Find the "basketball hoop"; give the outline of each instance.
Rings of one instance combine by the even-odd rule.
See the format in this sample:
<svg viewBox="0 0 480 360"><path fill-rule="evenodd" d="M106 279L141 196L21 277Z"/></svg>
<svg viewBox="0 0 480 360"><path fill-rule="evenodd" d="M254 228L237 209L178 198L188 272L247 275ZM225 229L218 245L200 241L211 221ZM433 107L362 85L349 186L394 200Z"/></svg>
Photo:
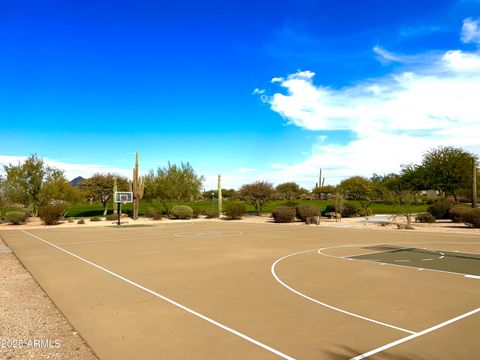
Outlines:
<svg viewBox="0 0 480 360"><path fill-rule="evenodd" d="M120 222L121 216L121 211L120 209L122 204L125 205L128 203L132 203L133 201L133 192L115 192L114 195L114 202L117 203L117 208L118 206L117 212L118 216L117 223L119 225L121 225L121 220Z"/></svg>

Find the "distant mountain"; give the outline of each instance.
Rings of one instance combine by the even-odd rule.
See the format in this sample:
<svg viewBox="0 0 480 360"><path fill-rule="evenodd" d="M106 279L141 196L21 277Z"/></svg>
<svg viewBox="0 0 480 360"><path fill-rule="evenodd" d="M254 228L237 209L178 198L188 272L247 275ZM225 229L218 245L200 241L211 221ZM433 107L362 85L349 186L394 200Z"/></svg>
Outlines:
<svg viewBox="0 0 480 360"><path fill-rule="evenodd" d="M77 187L79 183L85 180L86 180L86 179L80 176L77 177L70 181L70 183L73 187Z"/></svg>

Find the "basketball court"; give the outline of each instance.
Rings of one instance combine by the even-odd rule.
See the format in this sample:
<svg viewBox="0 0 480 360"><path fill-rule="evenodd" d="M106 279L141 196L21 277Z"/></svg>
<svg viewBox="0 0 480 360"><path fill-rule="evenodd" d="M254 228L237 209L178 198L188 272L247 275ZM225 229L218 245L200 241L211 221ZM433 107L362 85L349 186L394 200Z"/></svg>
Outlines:
<svg viewBox="0 0 480 360"><path fill-rule="evenodd" d="M296 226L277 224L252 224L232 221L204 222L181 222L146 226L77 227L2 231L0 235L67 318L101 359L363 359L475 359L480 352L480 238L472 236L433 234L410 231L381 231L323 228L319 226Z"/></svg>

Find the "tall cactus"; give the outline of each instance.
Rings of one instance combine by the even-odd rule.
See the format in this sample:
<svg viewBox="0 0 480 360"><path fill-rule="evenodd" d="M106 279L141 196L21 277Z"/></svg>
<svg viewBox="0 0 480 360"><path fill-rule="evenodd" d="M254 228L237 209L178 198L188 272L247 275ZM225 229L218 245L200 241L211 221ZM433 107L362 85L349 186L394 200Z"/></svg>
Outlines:
<svg viewBox="0 0 480 360"><path fill-rule="evenodd" d="M221 180L221 175L218 175L218 206L219 216L221 216L222 212L222 197Z"/></svg>
<svg viewBox="0 0 480 360"><path fill-rule="evenodd" d="M138 155L138 152L136 152L136 160L135 167L133 170L133 180L132 184L133 200L133 220L137 220L138 216L140 201L143 197L144 191L144 184L143 179L139 179Z"/></svg>
<svg viewBox="0 0 480 360"><path fill-rule="evenodd" d="M117 179L118 178L114 177L113 190L112 203L113 201L113 214L117 215L117 203L115 201L115 194L118 190L117 185Z"/></svg>

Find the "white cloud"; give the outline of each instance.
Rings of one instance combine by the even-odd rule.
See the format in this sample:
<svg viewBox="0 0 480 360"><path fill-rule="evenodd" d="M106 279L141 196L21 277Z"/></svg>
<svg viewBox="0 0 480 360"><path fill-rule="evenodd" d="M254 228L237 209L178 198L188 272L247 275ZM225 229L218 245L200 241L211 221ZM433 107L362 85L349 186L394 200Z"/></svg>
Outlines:
<svg viewBox="0 0 480 360"><path fill-rule="evenodd" d="M463 22L461 37L462 42L467 43L473 43L480 44L480 19L474 20L470 18L466 18Z"/></svg>
<svg viewBox="0 0 480 360"><path fill-rule="evenodd" d="M265 93L265 90L263 89L256 88L255 90L254 88L253 95L261 95Z"/></svg>
<svg viewBox="0 0 480 360"><path fill-rule="evenodd" d="M451 50L435 57L430 53L415 65L411 64L409 70L402 73L392 73L379 78L366 80L349 87L338 89L314 83L314 73L310 71L300 71L277 82L285 90L274 94L268 98L271 109L281 115L288 123L313 131L347 130L353 134L353 139L343 144L334 143L330 138L317 141L308 159L270 173L270 177L280 179L286 176L314 183L320 167L324 168L328 183L335 183L346 177L354 175L370 175L375 172L381 174L400 170L400 165L420 161L424 152L433 147L444 145L458 146L480 154L480 109L479 105L480 83L480 53ZM462 31L462 41L477 42L478 22L466 19ZM377 46L374 51L390 61L402 61L400 57ZM420 59L418 54L411 58Z"/></svg>
<svg viewBox="0 0 480 360"><path fill-rule="evenodd" d="M89 164L71 163L54 160L43 157L43 161L48 165L63 170L67 179L71 180L79 176L87 178L96 173L115 173L131 179L132 174L132 170L118 167L113 167L97 164ZM26 160L28 156L20 156L0 155L0 172L3 172L3 166L11 164L15 165Z"/></svg>
<svg viewBox="0 0 480 360"><path fill-rule="evenodd" d="M373 51L383 59L390 61L394 61L398 62L402 61L401 57L393 53L386 50L379 46L375 46L373 49Z"/></svg>

